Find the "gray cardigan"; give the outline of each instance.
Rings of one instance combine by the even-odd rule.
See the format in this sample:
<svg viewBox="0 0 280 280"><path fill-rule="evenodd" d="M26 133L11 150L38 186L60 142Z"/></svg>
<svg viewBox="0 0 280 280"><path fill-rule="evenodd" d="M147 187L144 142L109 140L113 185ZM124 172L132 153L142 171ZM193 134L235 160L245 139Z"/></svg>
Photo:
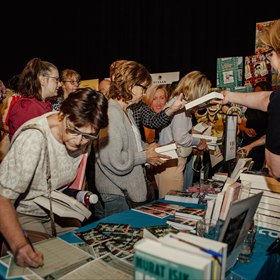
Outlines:
<svg viewBox="0 0 280 280"><path fill-rule="evenodd" d="M138 152L135 136L131 125L127 117L117 102L111 99L110 98L108 110L109 124L107 128L100 130L99 139L95 144L96 166L96 173L95 178L97 190L102 194L111 194L124 196L121 190L127 190L129 196L133 201L138 202L145 201L147 193L142 164L146 163L147 159L145 151ZM128 113L131 117L133 119L131 111L128 108ZM146 144L143 141L142 146Z"/></svg>

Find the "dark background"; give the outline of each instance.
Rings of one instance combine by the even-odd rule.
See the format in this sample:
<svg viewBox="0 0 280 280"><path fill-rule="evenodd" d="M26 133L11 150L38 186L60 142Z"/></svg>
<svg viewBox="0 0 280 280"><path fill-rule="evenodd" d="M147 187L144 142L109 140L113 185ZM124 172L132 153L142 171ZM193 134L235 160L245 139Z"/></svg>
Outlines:
<svg viewBox="0 0 280 280"><path fill-rule="evenodd" d="M280 5L278 1L219 1L145 0L130 0L102 1L32 1L32 5L24 1L1 1L0 8L0 26L1 30L0 53L0 78L4 83L15 74L19 74L29 60L35 57L39 57L56 65L60 71L67 68L73 69L80 73L83 79L89 79L109 77L109 67L112 62L121 59L134 60L143 64L152 73L180 71L180 78L192 70L200 70L211 80L212 86L216 86L216 58L221 57L254 55L255 29L256 23L280 18L279 9Z"/></svg>

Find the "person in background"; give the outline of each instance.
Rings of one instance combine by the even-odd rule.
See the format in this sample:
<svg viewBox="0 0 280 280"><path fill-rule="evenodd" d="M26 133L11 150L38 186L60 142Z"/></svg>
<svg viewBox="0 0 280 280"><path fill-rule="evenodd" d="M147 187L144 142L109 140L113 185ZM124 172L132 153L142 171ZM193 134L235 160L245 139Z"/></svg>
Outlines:
<svg viewBox="0 0 280 280"><path fill-rule="evenodd" d="M280 88L278 88L274 91L264 91L249 93L242 93L226 91L223 91L224 99L219 101L210 101L213 103L226 104L230 102L248 107L254 109L260 110L268 113L268 124L266 136L265 151L265 158L270 175L279 181L280 181L280 125L279 127L280 119L279 111L280 105ZM280 76L280 40L279 36L280 32L280 20L277 20L271 25L262 29L259 33L259 37L263 43L271 49L264 54L271 63L271 65Z"/></svg>
<svg viewBox="0 0 280 280"><path fill-rule="evenodd" d="M106 99L109 99L108 94L109 89L111 84L111 81L109 80L102 80L99 84L98 89L100 90L98 91L105 95Z"/></svg>
<svg viewBox="0 0 280 280"><path fill-rule="evenodd" d="M50 191L64 186L70 183L75 179L82 155L90 142L98 138L99 130L108 126L108 118L107 114L108 102L103 95L87 87L70 94L68 98L61 104L60 112L53 111L32 119L27 122L17 130L10 149L0 166L0 232L10 246L16 263L23 267L31 266L36 267L43 264L43 255L35 249L35 253L28 243L22 229L35 231L51 235L53 231L51 214L33 201L36 197L44 195L50 198ZM81 223L76 219L68 218L61 218L55 215L54 220L57 236L79 228ZM48 157L50 162L51 190L47 179ZM40 129L23 129L28 125L37 125Z"/></svg>
<svg viewBox="0 0 280 280"><path fill-rule="evenodd" d="M59 89L58 96L54 97L49 100L52 104L53 110L58 111L59 111L60 105L69 95L72 92L76 91L81 83L81 76L74 70L70 69L66 69L60 72L60 78L61 88Z"/></svg>
<svg viewBox="0 0 280 280"><path fill-rule="evenodd" d="M190 112L183 109L175 113L175 116L169 125L161 130L159 136L159 145L164 145L169 143L173 140L179 145L185 147L189 147L196 145L199 150L207 150L208 148L205 139L193 138L190 132L193 127ZM179 157L176 159L170 160L161 166L154 169L156 182L159 190L159 199L163 198L169 190L182 190L184 186L184 182L183 171L187 161L187 157ZM182 91L184 95L184 104L198 98L208 93L211 83L204 74L198 71L192 71L182 78L167 103L167 106L171 106Z"/></svg>
<svg viewBox="0 0 280 280"><path fill-rule="evenodd" d="M259 110L248 108L246 111L241 123L239 127L240 131L244 133L244 135L242 143L242 147L247 146L251 144L262 137L262 136L266 134L267 127L268 123L267 117L267 113ZM265 151L263 145L259 145L251 148L250 152L248 153L248 157L252 158L254 162L252 169L255 170L260 170L263 166L265 158ZM272 86L270 82L266 81L263 81L256 84L255 88L255 92L264 91L272 91Z"/></svg>
<svg viewBox="0 0 280 280"><path fill-rule="evenodd" d="M159 85L154 87L153 87L149 94L148 100L148 104L151 109L155 112L158 113L162 111L163 110L168 98L167 96L168 94L165 86L163 85ZM151 129L144 127L145 132L145 136L148 143L155 142L153 141L158 142L159 137L158 132L158 130Z"/></svg>
<svg viewBox="0 0 280 280"><path fill-rule="evenodd" d="M130 209L126 201L125 194L134 202L143 203L147 200L147 190L143 166L146 162L153 165L160 165L165 161L160 158L171 158L155 152L155 148L159 145L155 143L151 144L147 144L143 142L129 106L136 103L140 102L146 93L147 88L151 85L152 79L146 68L142 65L133 61L128 61L119 65L114 74L114 79L109 90L109 106L108 110L109 122L108 128L101 130L98 143L94 147L96 158L96 163L95 167L96 175L96 186L97 190L100 194L103 204L96 204L95 214L99 219Z"/></svg>
<svg viewBox="0 0 280 280"><path fill-rule="evenodd" d="M59 76L57 67L51 63L46 61L42 61L38 58L34 58L27 63L20 76L19 92L22 94L21 98L15 102L11 109L9 116L9 138L12 139L13 135L22 124L31 119L52 111L51 103L47 101L47 98L57 95L58 90L61 85L59 81Z"/></svg>
<svg viewBox="0 0 280 280"><path fill-rule="evenodd" d="M6 98L6 88L1 80L0 81L0 102L4 99Z"/></svg>

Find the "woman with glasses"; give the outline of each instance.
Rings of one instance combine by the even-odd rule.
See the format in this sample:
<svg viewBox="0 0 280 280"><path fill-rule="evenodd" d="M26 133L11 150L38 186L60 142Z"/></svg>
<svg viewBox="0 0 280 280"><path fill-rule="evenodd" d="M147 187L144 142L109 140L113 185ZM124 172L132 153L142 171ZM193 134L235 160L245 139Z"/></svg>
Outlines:
<svg viewBox="0 0 280 280"><path fill-rule="evenodd" d="M102 204L95 204L95 215L99 219L130 209L126 201L125 194L133 201L138 203L145 202L147 198L147 190L143 167L145 163L156 165L160 165L165 161L160 158L171 158L154 152L158 144L147 144L141 141L141 136L134 119L131 111L128 107L141 101L145 94L147 88L151 85L152 79L146 68L142 65L133 61L127 61L119 66L115 73L115 77L109 89L109 95L110 95L108 112L109 122L108 128L101 130L98 142L94 148L97 162L95 167L96 173L96 188L102 199Z"/></svg>
<svg viewBox="0 0 280 280"><path fill-rule="evenodd" d="M58 97L53 97L50 101L54 110L59 111L60 105L69 95L72 92L76 91L81 83L81 76L74 70L70 69L66 69L60 72L60 79L61 87L58 92Z"/></svg>
<svg viewBox="0 0 280 280"><path fill-rule="evenodd" d="M52 96L56 96L61 85L59 81L59 75L57 67L51 63L46 61L42 61L38 58L34 58L27 63L20 76L19 91L22 95L20 99L15 102L9 114L9 136L11 140L16 131L22 124L31 119L52 111L51 103L46 100Z"/></svg>
<svg viewBox="0 0 280 280"><path fill-rule="evenodd" d="M240 104L250 108L260 110L268 113L268 123L266 135L265 154L266 163L267 163L270 174L276 179L280 180L280 125L279 127L280 117L279 111L280 105L280 87L274 91L264 91L249 93L242 93L226 91L223 91L224 99L221 101L215 101L215 103L226 104L229 102ZM259 37L263 43L270 47L269 51L265 53L266 57L270 60L272 66L276 71L280 75L280 20L277 20L271 25L262 29L259 34Z"/></svg>
<svg viewBox="0 0 280 280"><path fill-rule="evenodd" d="M50 112L30 120L20 127L15 134L9 151L0 166L0 231L9 245L15 257L16 263L21 266L31 266L36 267L43 264L42 256L38 251L33 252L24 235L22 229L40 232L52 235L51 214L32 201L39 196L50 196L50 191L47 180L47 168L50 168L51 190L57 189L70 183L74 180L85 149L98 137L99 130L106 127L108 123L107 109L108 103L104 95L89 88L82 88L71 94L61 105L59 112ZM79 220L68 218L60 218L55 215L54 220L57 236L78 228L80 224ZM25 129L27 125L37 125L39 129ZM17 205L16 211L14 205Z"/></svg>

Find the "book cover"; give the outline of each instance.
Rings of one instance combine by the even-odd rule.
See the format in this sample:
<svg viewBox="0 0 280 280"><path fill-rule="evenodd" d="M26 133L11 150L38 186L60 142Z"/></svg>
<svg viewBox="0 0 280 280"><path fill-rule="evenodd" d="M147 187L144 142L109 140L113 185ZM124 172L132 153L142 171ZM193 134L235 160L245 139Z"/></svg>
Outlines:
<svg viewBox="0 0 280 280"><path fill-rule="evenodd" d="M151 209L162 212L166 213L170 215L175 215L176 211L176 210L170 208L164 207L161 206L155 203L149 203L151 204L147 204L143 206L143 207Z"/></svg>
<svg viewBox="0 0 280 280"><path fill-rule="evenodd" d="M132 209L131 210L139 212L146 214L151 215L155 217L160 218L162 219L167 217L171 215L170 214L160 211L155 210L150 208L147 208L143 206L140 206Z"/></svg>
<svg viewBox="0 0 280 280"><path fill-rule="evenodd" d="M162 207L167 208L169 208L175 210L183 209L186 207L179 205L173 204L157 201L153 202L149 204L147 204L144 206L149 205L153 205Z"/></svg>
<svg viewBox="0 0 280 280"><path fill-rule="evenodd" d="M238 86L242 86L243 66L243 57L227 57L225 58L217 58L217 87L219 87L234 88Z"/></svg>
<svg viewBox="0 0 280 280"><path fill-rule="evenodd" d="M212 219L217 220L218 220L218 219L220 215L222 205L224 197L225 192L222 192L218 194L216 200L212 216Z"/></svg>
<svg viewBox="0 0 280 280"><path fill-rule="evenodd" d="M182 191L174 190L170 190L165 196L165 200L175 201L180 202L192 203L197 204L199 200L199 199L195 193L195 195L191 192Z"/></svg>
<svg viewBox="0 0 280 280"><path fill-rule="evenodd" d="M171 217L165 222L168 224L176 228L176 229L180 229L191 230L195 229L197 221L198 220L193 220L187 219L176 217Z"/></svg>
<svg viewBox="0 0 280 280"><path fill-rule="evenodd" d="M135 245L134 279L140 280L143 279L192 279L211 279L211 269L213 260L209 259L183 251L177 249L169 246L166 246L158 242L148 239L144 239Z"/></svg>
<svg viewBox="0 0 280 280"><path fill-rule="evenodd" d="M159 226L155 226L145 227L144 230L144 234L143 236L144 238L148 238L153 240L157 240L158 238L163 237L170 233L175 234L176 234L180 231L169 225L161 225Z"/></svg>
<svg viewBox="0 0 280 280"><path fill-rule="evenodd" d="M205 210L201 209L198 209L187 207L185 209L177 210L175 216L176 217L180 217L188 219L193 219L198 220L202 219L205 214Z"/></svg>
<svg viewBox="0 0 280 280"><path fill-rule="evenodd" d="M190 109L197 110L205 109L207 105L207 104L204 103L206 102L216 98L218 99L222 99L224 98L223 94L222 94L218 92L210 92L212 93L207 93L207 94L201 97L189 102L185 105L185 109L188 110ZM213 104L210 104L210 101L208 107L211 106L213 106Z"/></svg>
<svg viewBox="0 0 280 280"><path fill-rule="evenodd" d="M90 230L79 232L75 232L75 235L81 239L85 242L90 245L96 245L103 242L107 241L111 239L112 238L95 229L90 229Z"/></svg>
<svg viewBox="0 0 280 280"><path fill-rule="evenodd" d="M249 170L251 171L245 170L247 171L243 171L240 175L240 179L243 180L254 182L265 183L272 185L279 185L280 187L280 182L279 182L271 176L269 175L267 171L259 171Z"/></svg>
<svg viewBox="0 0 280 280"><path fill-rule="evenodd" d="M100 223L96 226L96 230L98 230L104 233L109 233L113 232L122 233L127 233L129 231L130 225L131 224L122 224L104 223Z"/></svg>
<svg viewBox="0 0 280 280"><path fill-rule="evenodd" d="M246 86L251 85L253 88L258 82L263 81L267 81L265 80L271 81L271 67L270 63L265 56L265 55L261 54L260 55L256 55L250 56L245 57L245 74L244 85Z"/></svg>

